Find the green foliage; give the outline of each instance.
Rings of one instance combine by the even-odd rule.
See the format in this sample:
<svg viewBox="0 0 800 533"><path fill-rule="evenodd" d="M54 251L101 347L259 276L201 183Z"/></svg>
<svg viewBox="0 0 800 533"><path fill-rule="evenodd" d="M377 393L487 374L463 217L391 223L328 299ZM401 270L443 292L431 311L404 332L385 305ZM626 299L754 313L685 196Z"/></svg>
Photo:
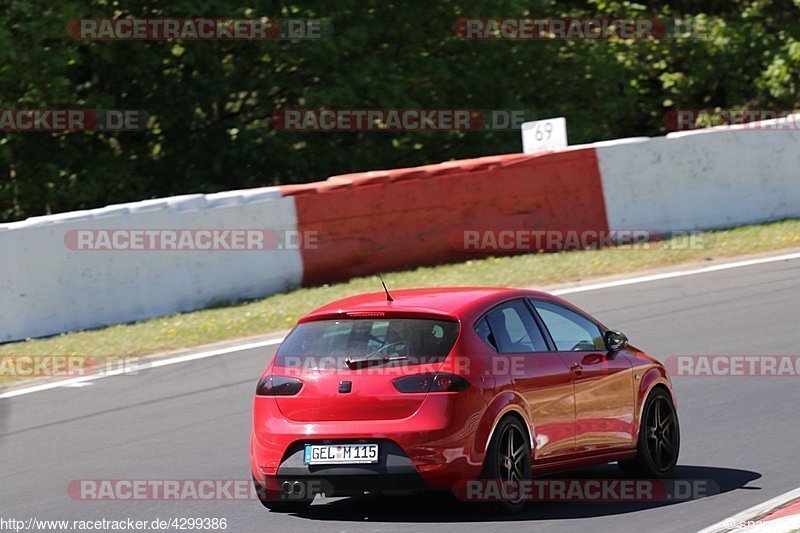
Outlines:
<svg viewBox="0 0 800 533"><path fill-rule="evenodd" d="M599 0L444 0L433 2L360 0L312 1L301 4L256 0L237 6L226 0L176 0L170 1L64 0L57 2L2 0L0 4L0 107L7 109L64 108L144 109L152 117L144 132L0 133L0 220L17 220L24 217L168 195L310 181L341 173L414 165L521 150L520 132L344 132L338 133L280 132L269 126L271 112L284 108L446 108L527 109L536 117L567 116L571 144L624 136L665 134L662 118L670 107L790 108L798 104L797 72L800 65L800 7L790 0L679 0L666 2ZM66 23L75 17L127 17L324 17L332 20L334 36L322 40L197 42L137 41L128 42L78 41L67 35ZM708 23L709 37L642 41L465 41L453 35L452 24L460 17L524 17L682 17Z"/></svg>

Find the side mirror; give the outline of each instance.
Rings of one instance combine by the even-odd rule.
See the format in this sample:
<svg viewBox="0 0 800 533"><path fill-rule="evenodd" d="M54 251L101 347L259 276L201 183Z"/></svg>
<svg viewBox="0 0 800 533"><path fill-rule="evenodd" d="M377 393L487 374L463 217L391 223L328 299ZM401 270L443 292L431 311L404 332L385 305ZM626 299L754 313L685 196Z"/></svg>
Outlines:
<svg viewBox="0 0 800 533"><path fill-rule="evenodd" d="M627 347L628 343L627 337L619 331L609 330L604 335L604 340L606 347L609 352L617 352L622 350Z"/></svg>

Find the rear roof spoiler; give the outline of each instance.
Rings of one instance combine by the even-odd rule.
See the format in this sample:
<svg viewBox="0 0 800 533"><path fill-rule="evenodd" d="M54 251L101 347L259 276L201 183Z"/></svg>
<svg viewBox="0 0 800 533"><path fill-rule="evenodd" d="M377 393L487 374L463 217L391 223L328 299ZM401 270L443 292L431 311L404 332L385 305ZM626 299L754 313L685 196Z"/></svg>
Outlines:
<svg viewBox="0 0 800 533"><path fill-rule="evenodd" d="M344 310L330 311L309 314L299 320L298 323L302 323L323 320L350 319L369 319L392 318L408 318L429 319L451 321L459 322L459 316L439 310L429 309L379 309L361 309L348 311Z"/></svg>

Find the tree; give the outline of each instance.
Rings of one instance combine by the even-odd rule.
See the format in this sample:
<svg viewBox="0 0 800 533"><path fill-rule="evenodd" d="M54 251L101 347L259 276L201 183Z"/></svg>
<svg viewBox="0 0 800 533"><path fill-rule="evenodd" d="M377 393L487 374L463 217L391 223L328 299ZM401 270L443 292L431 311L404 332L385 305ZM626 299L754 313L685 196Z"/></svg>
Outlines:
<svg viewBox="0 0 800 533"><path fill-rule="evenodd" d="M521 150L519 131L469 132L284 132L270 126L273 111L290 108L425 108L527 109L532 117L567 116L571 144L625 136L665 134L664 115L671 107L791 108L797 104L796 72L800 62L799 7L789 0L720 0L667 2L472 0L431 2L358 0L288 3L254 0L233 8L226 0L138 1L123 9L120 3L96 0L66 0L43 6L37 1L6 1L0 4L5 23L0 29L0 106L6 109L73 108L144 109L151 119L143 132L0 133L0 220L18 220L24 217L168 195L312 181L340 173L407 166ZM334 32L331 38L312 40L244 41L79 41L67 36L66 22L79 17L237 17L330 18ZM459 17L685 17L710 26L709 38L620 41L466 41L453 34L452 25Z"/></svg>

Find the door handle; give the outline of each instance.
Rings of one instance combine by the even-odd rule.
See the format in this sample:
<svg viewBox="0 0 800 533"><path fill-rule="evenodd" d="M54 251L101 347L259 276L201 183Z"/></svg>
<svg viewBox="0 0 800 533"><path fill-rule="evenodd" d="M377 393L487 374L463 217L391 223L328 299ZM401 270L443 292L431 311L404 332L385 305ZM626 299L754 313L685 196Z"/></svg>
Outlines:
<svg viewBox="0 0 800 533"><path fill-rule="evenodd" d="M569 370L577 376L579 376L583 373L583 368L579 363L575 362L573 362Z"/></svg>

